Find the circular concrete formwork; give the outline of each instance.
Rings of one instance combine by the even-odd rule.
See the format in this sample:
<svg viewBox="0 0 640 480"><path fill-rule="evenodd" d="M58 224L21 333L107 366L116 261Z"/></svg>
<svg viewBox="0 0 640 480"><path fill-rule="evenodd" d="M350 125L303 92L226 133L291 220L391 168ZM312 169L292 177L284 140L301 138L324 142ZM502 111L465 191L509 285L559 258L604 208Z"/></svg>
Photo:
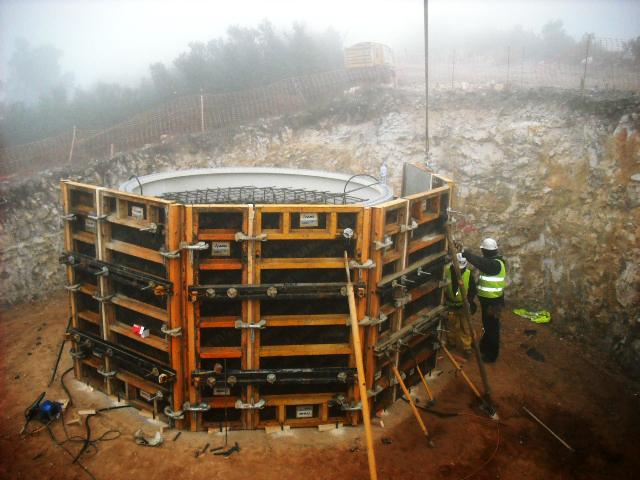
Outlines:
<svg viewBox="0 0 640 480"><path fill-rule="evenodd" d="M220 168L198 169L160 173L133 178L120 185L120 190L143 195L170 198L175 193L203 191L209 189L255 188L260 189L289 189L298 191L321 192L328 192L329 196L336 199L336 204L345 192L357 200L346 202L352 204L373 205L382 203L393 199L393 193L390 187L380 183L373 177L365 174L355 175L319 171L276 168L256 168Z"/></svg>

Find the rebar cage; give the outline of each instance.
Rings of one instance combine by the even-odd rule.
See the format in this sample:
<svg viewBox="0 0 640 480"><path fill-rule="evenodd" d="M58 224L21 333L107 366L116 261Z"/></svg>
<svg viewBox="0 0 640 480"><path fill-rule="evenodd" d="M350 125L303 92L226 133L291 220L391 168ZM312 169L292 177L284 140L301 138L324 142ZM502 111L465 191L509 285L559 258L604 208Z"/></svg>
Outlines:
<svg viewBox="0 0 640 480"><path fill-rule="evenodd" d="M416 363L426 372L433 368L438 341L437 326L445 311L443 302L446 241L444 229L452 188L451 182L418 167L423 183L412 178L412 191L403 197L373 206L362 205L355 197L333 196L327 192L243 187L238 190L203 189L157 198L66 181L62 182L65 225L65 251L60 259L66 264L72 319L71 335L76 376L112 394L192 430L222 427L251 429L274 425L309 426L336 422L359 423L361 399L355 384L356 372L350 334L344 256L346 251L355 287L357 313L364 350L368 400L375 411L391 404L399 395L390 364L397 365L409 386L417 382Z"/></svg>

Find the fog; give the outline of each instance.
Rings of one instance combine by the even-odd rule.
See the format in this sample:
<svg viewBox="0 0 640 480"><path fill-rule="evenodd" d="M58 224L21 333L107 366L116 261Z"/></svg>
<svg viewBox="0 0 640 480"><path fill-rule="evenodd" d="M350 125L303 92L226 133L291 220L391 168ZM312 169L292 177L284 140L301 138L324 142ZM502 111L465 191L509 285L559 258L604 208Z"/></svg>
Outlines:
<svg viewBox="0 0 640 480"><path fill-rule="evenodd" d="M32 46L51 45L60 50L60 66L63 72L72 73L74 85L86 87L98 80L132 85L148 73L149 63L158 62L169 63L193 41L205 41L224 35L229 25L255 26L267 18L279 29L290 28L293 22L304 22L311 30L323 30L330 26L335 28L346 45L362 41L378 41L388 44L397 51L413 57L420 54L423 28L423 2L414 0L326 0L322 2L238 0L231 2L195 1L115 1L57 1L3 0L0 4L0 78L4 85L7 81L8 63L18 37L26 38ZM567 33L578 39L587 31L602 37L626 39L640 35L640 2L636 0L531 0L527 1L431 0L429 4L431 33L435 48L475 31L511 28L519 24L526 30L537 31L550 20L562 20Z"/></svg>

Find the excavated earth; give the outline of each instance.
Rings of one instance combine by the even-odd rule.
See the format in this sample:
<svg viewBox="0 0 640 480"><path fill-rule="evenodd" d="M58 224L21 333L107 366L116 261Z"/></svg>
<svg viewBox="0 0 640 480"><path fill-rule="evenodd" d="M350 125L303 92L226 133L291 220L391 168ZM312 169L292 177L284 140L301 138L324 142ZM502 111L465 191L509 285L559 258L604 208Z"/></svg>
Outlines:
<svg viewBox="0 0 640 480"><path fill-rule="evenodd" d="M503 320L503 350L498 363L487 367L501 422L490 420L479 411L468 388L444 358L440 358L430 381L438 398L435 408L442 412L454 412L458 415L444 418L421 412L435 442L435 448L429 448L407 404L400 400L374 423L373 432L380 479L546 479L633 479L640 470L637 442L640 429L640 385L625 379L624 373L597 353L552 333L549 325L536 325L508 313ZM82 445L83 428L74 424L66 428L74 440L56 446L45 429L29 436L20 436L24 409L45 389L49 399L65 398L58 376L50 389L46 386L62 337L67 314L66 296L59 294L42 301L20 305L3 311L0 323L0 479L58 479L195 478L274 480L289 479L368 479L363 427L347 427L322 433L310 428L268 435L263 431L229 432L229 445L237 441L242 451L226 458L206 453L196 458L195 451L208 443L212 448L224 445L224 435L183 432L176 441L174 430L165 430L163 445L153 448L135 445L133 434L139 427L151 435L159 428L130 408L101 414L91 421L92 440L112 429L113 440L94 443L79 462L86 470L71 461ZM110 406L109 399L67 375L66 381L74 401L64 417L72 418L79 409ZM576 450L572 453L522 411L524 404ZM475 382L480 383L476 365L468 361L464 368ZM59 441L64 435L60 421L50 426ZM70 357L65 351L59 373L71 367ZM423 406L425 395L420 387L413 392Z"/></svg>

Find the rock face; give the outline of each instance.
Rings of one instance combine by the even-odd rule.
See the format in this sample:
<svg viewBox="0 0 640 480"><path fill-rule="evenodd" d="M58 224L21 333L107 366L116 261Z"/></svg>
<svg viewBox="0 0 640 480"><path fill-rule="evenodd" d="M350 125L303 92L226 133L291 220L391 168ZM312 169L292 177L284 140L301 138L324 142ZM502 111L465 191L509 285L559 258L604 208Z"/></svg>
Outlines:
<svg viewBox="0 0 640 480"><path fill-rule="evenodd" d="M448 176L458 183L455 201L456 236L474 250L485 235L496 238L509 264L508 300L514 307L547 308L553 313L553 326L566 334L581 337L612 353L635 377L640 378L640 108L640 97L593 94L582 97L573 93L548 90L439 93L430 99L430 161L435 170ZM356 90L337 100L301 115L268 119L245 127L205 134L164 139L158 144L79 167L73 166L3 186L2 197L0 303L9 304L43 296L62 287L63 273L57 262L62 247L58 181L63 177L114 188L133 174L212 166L283 166L378 175L382 165L387 167L390 184L399 187L403 162L423 162L425 137L424 96L411 90Z"/></svg>

